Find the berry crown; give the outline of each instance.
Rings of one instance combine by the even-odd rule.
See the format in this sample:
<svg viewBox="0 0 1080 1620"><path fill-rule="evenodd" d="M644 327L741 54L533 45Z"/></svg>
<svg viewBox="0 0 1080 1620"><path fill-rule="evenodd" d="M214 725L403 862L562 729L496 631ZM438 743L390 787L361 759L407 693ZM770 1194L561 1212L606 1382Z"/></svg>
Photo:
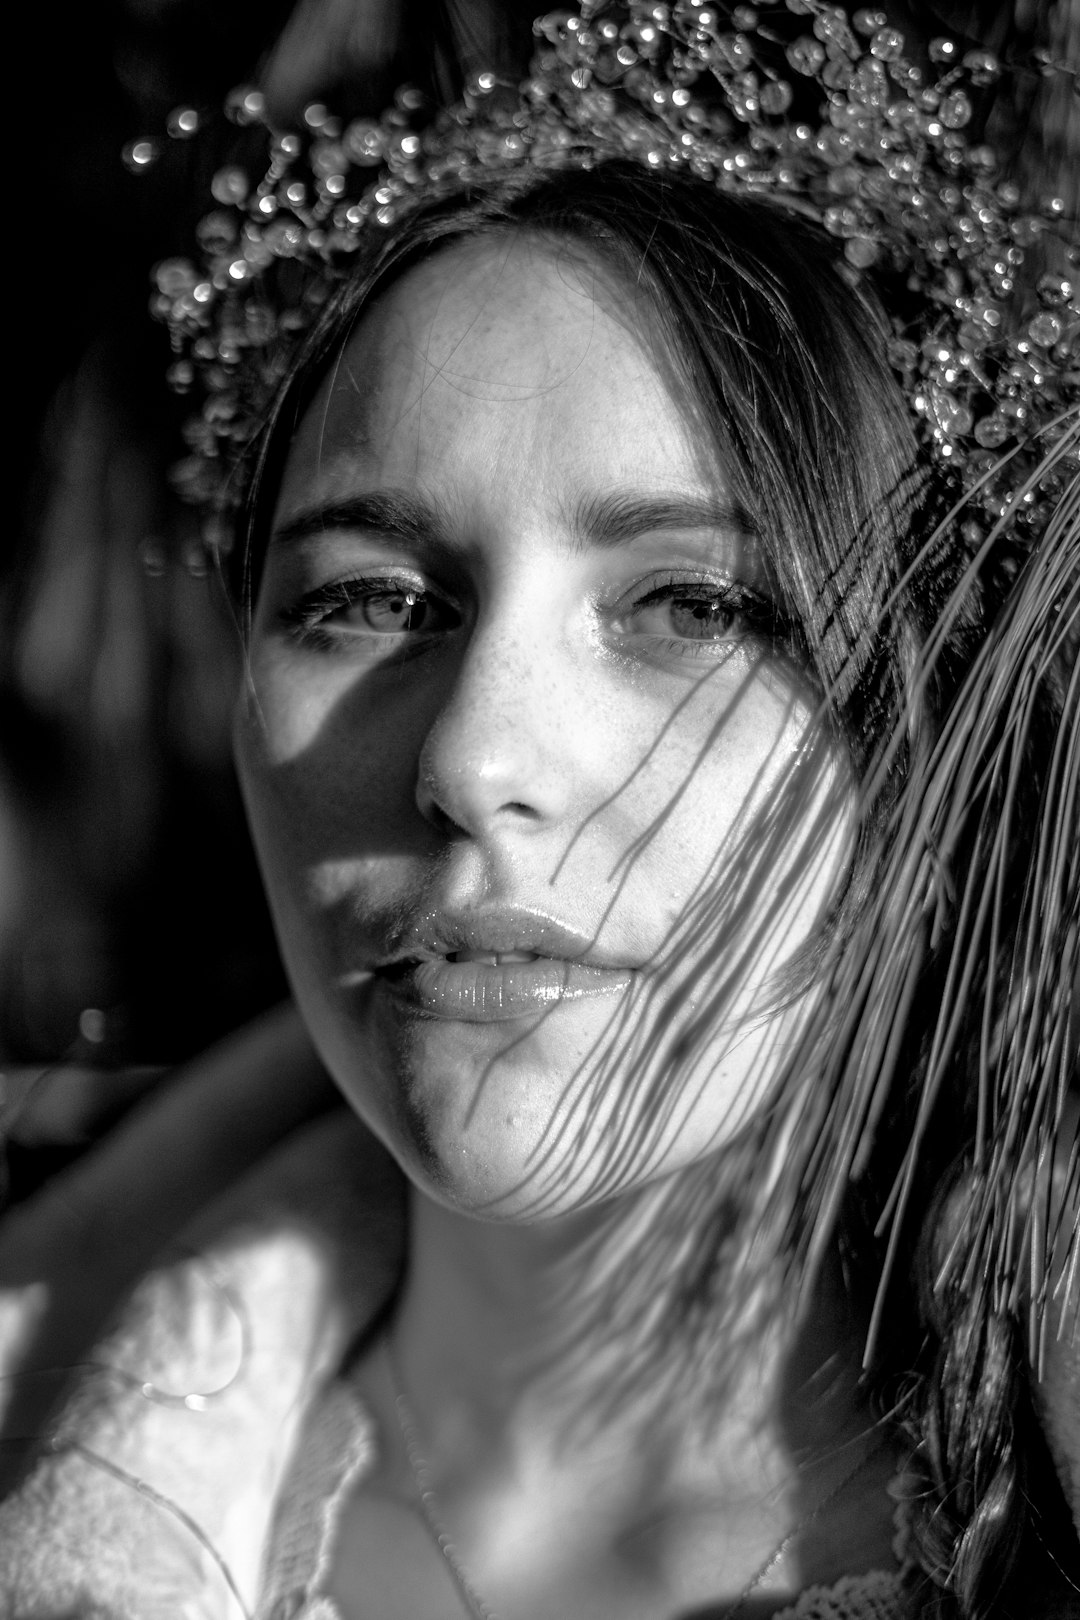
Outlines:
<svg viewBox="0 0 1080 1620"><path fill-rule="evenodd" d="M932 39L921 63L907 59L902 35L871 7L848 13L817 0L791 0L767 8L678 0L674 5L582 0L579 8L539 18L530 73L517 88L490 72L477 75L459 104L434 114L421 93L403 89L384 117L342 123L320 104L307 107L303 131L268 131L264 171L228 164L212 180L215 208L197 226L198 256L159 263L152 309L170 328L175 353L169 379L179 391L198 390L201 408L185 430L191 455L176 469L180 491L205 509L220 545L243 487L239 467L301 339L364 236L416 203L507 169L591 166L617 156L656 170L687 170L729 192L770 196L815 219L833 236L848 277L871 282L893 325L889 353L929 452L955 472L972 543L1003 516L1034 525L1080 467L1080 249L1063 200L1050 195L1033 205L980 134L980 105L1006 68L987 50L965 51L951 38ZM225 109L236 125L266 124L263 99L256 90L239 89ZM188 138L200 120L184 107L169 120L173 138ZM155 143L138 142L126 154L135 168L152 160ZM1069 74L1065 64L1042 62L1041 71Z"/></svg>

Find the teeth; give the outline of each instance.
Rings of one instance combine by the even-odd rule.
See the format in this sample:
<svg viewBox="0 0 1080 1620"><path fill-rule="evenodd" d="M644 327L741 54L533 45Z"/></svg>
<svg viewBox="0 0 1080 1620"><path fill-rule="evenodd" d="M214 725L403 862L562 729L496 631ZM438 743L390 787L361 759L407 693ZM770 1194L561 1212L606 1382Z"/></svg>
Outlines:
<svg viewBox="0 0 1080 1620"><path fill-rule="evenodd" d="M490 952L478 950L460 950L448 954L447 959L453 962L472 962L495 966L530 962L538 959L538 953L526 951Z"/></svg>

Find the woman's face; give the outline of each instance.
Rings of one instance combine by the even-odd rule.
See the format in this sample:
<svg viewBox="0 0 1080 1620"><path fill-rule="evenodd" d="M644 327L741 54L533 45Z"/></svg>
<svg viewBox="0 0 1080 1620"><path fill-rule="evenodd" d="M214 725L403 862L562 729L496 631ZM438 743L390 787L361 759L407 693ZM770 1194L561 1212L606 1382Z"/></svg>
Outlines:
<svg viewBox="0 0 1080 1620"><path fill-rule="evenodd" d="M238 761L251 821L292 984L317 1045L345 1094L422 1188L454 1208L496 1216L535 1218L593 1203L723 1147L759 1102L798 1033L807 997L780 997L780 977L819 922L847 853L846 777L773 637L776 617L764 571L674 370L657 362L658 341L644 296L613 281L583 250L519 233L458 244L408 272L362 317L301 422L289 453L254 617L249 676L237 718Z"/></svg>

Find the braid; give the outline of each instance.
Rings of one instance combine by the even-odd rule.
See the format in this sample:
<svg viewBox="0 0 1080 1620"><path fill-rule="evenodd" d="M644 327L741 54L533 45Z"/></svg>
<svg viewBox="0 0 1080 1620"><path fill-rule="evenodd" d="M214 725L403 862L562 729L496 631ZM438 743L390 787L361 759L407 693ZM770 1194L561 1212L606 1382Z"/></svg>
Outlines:
<svg viewBox="0 0 1080 1620"><path fill-rule="evenodd" d="M958 1289L938 1289L930 1311L931 1327L927 1349L928 1369L916 1386L904 1418L913 1451L913 1470L921 1486L913 1504L910 1526L916 1558L937 1590L928 1611L936 1619L991 1620L1003 1613L1001 1602L1023 1545L1030 1504L1023 1415L1029 1402L1022 1338L1017 1323L1004 1313L987 1311L981 1297L960 1298Z"/></svg>

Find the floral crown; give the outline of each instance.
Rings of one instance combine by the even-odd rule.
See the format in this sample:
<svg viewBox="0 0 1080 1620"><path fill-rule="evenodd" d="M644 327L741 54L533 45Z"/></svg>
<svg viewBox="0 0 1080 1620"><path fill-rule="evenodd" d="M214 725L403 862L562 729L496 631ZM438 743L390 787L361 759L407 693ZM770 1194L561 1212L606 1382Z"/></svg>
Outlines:
<svg viewBox="0 0 1080 1620"><path fill-rule="evenodd" d="M903 37L876 8L848 13L818 0L791 0L765 8L691 0L652 5L646 0L580 0L579 10L554 12L533 24L538 43L528 78L516 89L491 72L477 75L459 104L434 115L419 92L404 89L383 118L342 123L319 104L307 107L303 133L269 131L269 164L258 180L237 164L219 170L211 186L217 206L196 228L200 257L159 263L152 311L170 327L175 354L169 377L175 389L201 391L201 411L186 427L191 455L176 469L180 491L217 520L218 544L242 489L237 470L299 343L366 232L392 222L412 205L507 170L591 167L616 156L658 171L689 171L728 193L771 196L815 219L833 236L848 277L875 285L893 323L889 353L930 453L956 471L973 545L990 522L1008 514L1033 523L1080 467L1080 292L1080 247L1069 241L1064 202L1052 196L1031 210L993 149L974 136L981 93L1004 71L992 53L932 39L926 68L905 59ZM241 88L225 109L239 125L266 124L262 95ZM194 132L199 120L191 109L177 109L168 127L178 139ZM153 142L139 142L127 151L133 168L153 158Z"/></svg>

